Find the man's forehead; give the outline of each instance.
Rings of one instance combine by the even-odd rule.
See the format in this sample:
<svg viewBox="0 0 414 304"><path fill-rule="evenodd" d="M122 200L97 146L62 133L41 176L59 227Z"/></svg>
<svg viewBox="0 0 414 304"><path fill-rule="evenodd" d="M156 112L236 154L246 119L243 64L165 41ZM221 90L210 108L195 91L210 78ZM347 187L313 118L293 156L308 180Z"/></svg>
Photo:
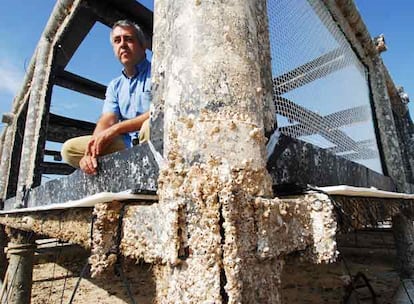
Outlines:
<svg viewBox="0 0 414 304"><path fill-rule="evenodd" d="M113 29L112 34L113 37L122 36L133 36L134 34L134 30L133 28L128 26L124 27L118 26Z"/></svg>

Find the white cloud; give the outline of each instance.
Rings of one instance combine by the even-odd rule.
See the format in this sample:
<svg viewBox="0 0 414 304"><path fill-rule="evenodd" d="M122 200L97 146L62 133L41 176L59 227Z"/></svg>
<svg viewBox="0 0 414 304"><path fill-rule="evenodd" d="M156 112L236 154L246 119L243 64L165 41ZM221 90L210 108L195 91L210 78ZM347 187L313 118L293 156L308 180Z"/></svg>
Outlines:
<svg viewBox="0 0 414 304"><path fill-rule="evenodd" d="M24 76L24 72L22 68L14 65L12 60L5 60L4 58L0 58L0 92L6 94L14 96L20 88Z"/></svg>

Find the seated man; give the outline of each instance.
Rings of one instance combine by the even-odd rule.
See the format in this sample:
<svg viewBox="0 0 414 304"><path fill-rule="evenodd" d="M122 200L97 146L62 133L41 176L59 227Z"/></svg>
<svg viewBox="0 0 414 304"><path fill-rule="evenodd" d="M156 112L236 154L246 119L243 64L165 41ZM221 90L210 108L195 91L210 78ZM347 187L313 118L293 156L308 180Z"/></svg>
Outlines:
<svg viewBox="0 0 414 304"><path fill-rule="evenodd" d="M98 122L92 135L73 138L64 143L61 152L63 160L72 166L79 168L88 174L97 174L97 156L108 154L130 147L139 141L141 142L149 139L149 108L151 100L151 63L147 61L145 51L146 41L145 36L139 26L129 20L122 20L115 23L112 29L110 37L115 55L124 67L122 75L111 81L107 88L103 109L103 113Z"/></svg>

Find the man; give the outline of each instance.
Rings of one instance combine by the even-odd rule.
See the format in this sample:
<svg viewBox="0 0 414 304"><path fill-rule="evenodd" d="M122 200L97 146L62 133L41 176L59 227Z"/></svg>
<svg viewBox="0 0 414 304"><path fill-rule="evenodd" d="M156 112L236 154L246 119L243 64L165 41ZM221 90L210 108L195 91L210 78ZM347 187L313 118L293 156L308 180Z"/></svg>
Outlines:
<svg viewBox="0 0 414 304"><path fill-rule="evenodd" d="M138 141L138 136L141 142L149 139L149 108L151 100L151 63L147 61L145 51L146 41L145 36L139 26L129 20L122 20L115 23L112 29L110 37L115 55L124 67L121 76L111 81L107 89L102 115L99 120L92 135L73 138L64 143L61 152L63 160L74 167L78 167L88 174L96 174L98 169L97 162L97 157L102 155L109 154L130 147Z"/></svg>

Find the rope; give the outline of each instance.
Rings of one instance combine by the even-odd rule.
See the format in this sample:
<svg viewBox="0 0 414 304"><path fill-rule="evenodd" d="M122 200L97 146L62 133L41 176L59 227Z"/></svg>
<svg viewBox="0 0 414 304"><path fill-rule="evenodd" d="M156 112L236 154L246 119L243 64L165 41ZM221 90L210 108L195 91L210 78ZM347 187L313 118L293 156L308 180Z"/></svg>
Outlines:
<svg viewBox="0 0 414 304"><path fill-rule="evenodd" d="M64 303L63 302L64 292L66 288L67 278L68 278L69 270L67 269L65 277L63 286L61 295L60 304Z"/></svg>
<svg viewBox="0 0 414 304"><path fill-rule="evenodd" d="M355 276L353 276L344 256L342 255L343 264L348 275L350 276L351 280L349 287L350 287L348 294L344 296L344 301L346 304L353 291L358 295L359 294L355 287L355 284L359 278L363 279L365 284L369 290L373 298L373 303L376 303L376 295L373 289L366 276L362 272L358 272ZM311 190L326 195L331 201L337 216L337 219L340 225L344 223L345 219L348 219L349 225L352 220L350 215L346 213L340 204L334 200L332 196L328 193L311 185L307 184L306 187L294 187L294 189L305 192ZM357 302L360 303L359 297L357 297ZM351 225L348 226L352 227Z"/></svg>
<svg viewBox="0 0 414 304"><path fill-rule="evenodd" d="M132 292L130 288L129 283L123 271L121 262L120 262L116 264L115 263L115 268L123 283L124 287L125 288L130 299L132 304L137 304L133 296Z"/></svg>
<svg viewBox="0 0 414 304"><path fill-rule="evenodd" d="M120 211L117 230L117 234L115 252L117 259L115 263L115 271L116 275L120 277L130 299L132 304L137 304L134 298L128 281L123 271L121 254L120 253L120 246L122 238L122 227L125 211L126 204L123 203Z"/></svg>
<svg viewBox="0 0 414 304"><path fill-rule="evenodd" d="M408 289L407 289L404 281L399 275L399 279L401 284L402 285L405 292L411 304L414 304L414 302L409 293ZM383 235L381 233L380 235L383 245L385 245L385 240ZM385 246L389 256L390 255L391 255L390 249L386 246Z"/></svg>
<svg viewBox="0 0 414 304"><path fill-rule="evenodd" d="M53 267L52 273L52 277L50 289L49 294L49 300L51 300L51 298L53 290L53 286L55 277L55 273L56 265L61 254L62 250L62 245L59 245L59 250L55 255L55 261Z"/></svg>
<svg viewBox="0 0 414 304"><path fill-rule="evenodd" d="M352 227L352 220L350 215L346 213L340 204L334 200L332 196L328 193L311 185L307 184L306 189L307 190L315 191L316 192L326 195L330 200L331 201L337 216L337 220L340 227L341 226ZM345 220L349 220L347 224L346 225Z"/></svg>
<svg viewBox="0 0 414 304"><path fill-rule="evenodd" d="M77 291L79 287L81 281L86 272L87 269L89 265L89 261L88 258L84 266L83 267L72 294L68 304L72 304L73 301L75 297ZM94 214L91 219L90 239L91 245L92 247L93 241L93 234L94 224L96 217Z"/></svg>
<svg viewBox="0 0 414 304"><path fill-rule="evenodd" d="M408 290L405 284L404 279L403 281L400 277L400 281L406 294L407 294L407 296L411 304L413 304L414 303L413 300L410 295Z"/></svg>
<svg viewBox="0 0 414 304"><path fill-rule="evenodd" d="M80 284L81 280L85 274L87 269L89 265L89 261L87 261L82 269L82 270L76 284L71 296L70 301L69 299L69 304L72 304L73 300L74 300L75 296Z"/></svg>
<svg viewBox="0 0 414 304"><path fill-rule="evenodd" d="M122 238L122 228L123 220L125 212L125 204L123 204L120 211L117 230L116 244L115 249L113 253L116 254L117 259L115 263L115 274L120 277L126 290L127 294L130 299L132 304L137 304L130 288L129 283L123 271L122 262L120 251L120 246ZM78 288L81 280L85 273L87 268L89 265L89 261L87 261L83 268L79 278L76 284L70 300L68 304L72 304L74 298ZM94 215L92 218L90 236L91 244L93 244L93 236L94 222L96 218Z"/></svg>

